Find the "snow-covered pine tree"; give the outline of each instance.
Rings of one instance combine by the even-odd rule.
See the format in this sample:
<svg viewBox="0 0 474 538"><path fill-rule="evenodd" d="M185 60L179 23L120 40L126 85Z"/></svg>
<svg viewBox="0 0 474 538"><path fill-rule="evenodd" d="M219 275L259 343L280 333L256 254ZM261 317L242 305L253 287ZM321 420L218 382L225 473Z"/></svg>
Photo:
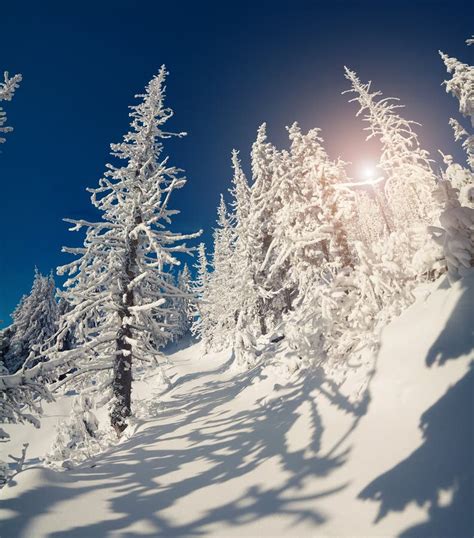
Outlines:
<svg viewBox="0 0 474 538"><path fill-rule="evenodd" d="M232 156L233 179L230 191L232 198L229 211L222 195L217 213L217 224L213 234L213 253L210 271L203 270L203 266L206 262L203 249L200 263L197 268L199 274L197 288L200 289L199 313L194 328L204 342L204 350L212 349L217 350L232 344L237 334L237 325L253 328L255 318L256 290L251 256L249 252L249 225L251 210L251 192L239 160L237 151L233 149ZM206 285L202 287L205 278Z"/></svg>
<svg viewBox="0 0 474 538"><path fill-rule="evenodd" d="M445 82L446 92L451 94L459 101L459 112L465 117L470 118L472 127L474 127L474 66L463 63L454 57L450 57L446 54L440 51L440 54L448 72L452 75L450 79Z"/></svg>
<svg viewBox="0 0 474 538"><path fill-rule="evenodd" d="M436 241L443 246L449 278L453 282L461 277L474 266L474 135L467 132L456 120L451 118L450 123L454 129L455 139L459 140L465 138L463 145L467 155L469 170L453 162L452 156L444 156L444 160L447 167L439 184L434 193L435 198L442 204L443 210L440 216L440 227L431 227L431 231ZM452 74L451 79L445 82L447 92L452 94L459 102L459 109L462 115L470 119L472 127L474 124L474 67L463 63L440 52L448 73Z"/></svg>
<svg viewBox="0 0 474 538"><path fill-rule="evenodd" d="M233 332L236 322L236 312L239 308L240 301L236 294L237 281L239 270L233 264L238 260L235 256L235 243L236 239L233 218L229 214L223 196L221 196L218 208L217 225L213 232L214 246L212 261L212 270L207 277L207 284L201 307L202 323L201 332L204 338L206 348L211 348L217 350L228 345L233 336Z"/></svg>
<svg viewBox="0 0 474 538"><path fill-rule="evenodd" d="M99 222L66 219L72 224L72 232L86 227L84 247L62 249L80 257L57 270L61 274L69 274L62 296L71 304L71 310L61 317L59 338L71 329L79 343L74 350L62 350L57 344L48 351L50 357L65 368L75 367L76 371L64 380L82 385L94 379L96 389L111 396L110 413L111 423L119 436L127 426L127 419L131 413L132 371L134 361L156 364L160 354L154 343L161 342L170 300L181 292L167 277L168 268L179 264L175 254L191 252L183 240L197 237L200 233L184 235L170 231L167 226L178 211L168 207L173 191L184 186L186 180L180 169L169 164L168 157L163 157L163 139L179 136L162 129L174 113L164 106L166 69L163 65L146 87L145 93L138 96L140 103L131 107L131 129L124 137L124 142L111 145L112 155L125 164L109 165L97 188L90 189L92 204L103 214Z"/></svg>
<svg viewBox="0 0 474 538"><path fill-rule="evenodd" d="M12 335L9 342L9 348L5 356L5 365L10 374L18 371L33 351L36 359L28 361L27 367L31 368L40 360L44 360L44 356L34 350L46 345L58 329L58 305L56 301L56 288L53 276L43 276L36 268L31 292L23 297L13 313Z"/></svg>
<svg viewBox="0 0 474 538"><path fill-rule="evenodd" d="M451 155L445 155L441 153L446 168L443 175L446 180L450 181L452 186L459 191L459 200L461 204L470 207L474 207L474 168L471 169L456 163ZM455 134L455 139L459 141L459 139Z"/></svg>
<svg viewBox="0 0 474 538"><path fill-rule="evenodd" d="M470 119L471 127L474 127L474 66L465 64L454 58L440 52L448 73L452 74L451 78L444 82L447 92L452 94L459 102L459 111L465 117ZM459 124L457 120L451 118L450 123L454 130L456 140L464 139L462 146L466 150L468 165L474 173L474 134L469 132ZM468 45L474 44L474 40L471 39L466 41Z"/></svg>
<svg viewBox="0 0 474 538"><path fill-rule="evenodd" d="M212 345L224 345L233 340L238 363L251 365L256 338L276 329L300 290L302 273L307 272L306 278L309 289L315 274L308 270L321 271L323 262L339 268L352 265L351 252L345 226L348 208L353 206L345 195L333 186L345 178L344 163L330 161L322 146L316 129L304 135L296 124L290 128L291 151L279 151L267 141L265 124L259 128L256 141L252 148L252 185L248 186L236 152L232 156L234 174L231 192L233 197L231 218L227 217L225 205L221 202L215 240L213 270L209 277L209 318L215 319L206 326L211 334Z"/></svg>
<svg viewBox="0 0 474 538"><path fill-rule="evenodd" d="M290 228L291 234L282 250L292 252L291 268L301 274L308 267L324 270L323 265L330 264L339 269L352 266L353 262L347 231L353 205L350 198L338 186L346 181L345 163L341 161L331 161L323 146L323 141L319 134L319 129L312 129L305 134L301 132L300 127L295 123L288 130L291 143L290 154L291 168L286 180L281 183L287 192L281 195L282 203L281 214L287 218L278 226L280 233L283 228Z"/></svg>
<svg viewBox="0 0 474 538"><path fill-rule="evenodd" d="M209 274L209 270L206 252L206 247L204 242L201 242L198 247L198 252L197 261L194 266L196 271L196 277L192 286L195 294L199 299L204 295L208 280Z"/></svg>
<svg viewBox="0 0 474 538"><path fill-rule="evenodd" d="M244 323L249 323L256 334L265 335L271 328L275 320L275 313L272 307L273 293L276 287L273 282L268 269L269 251L274 239L275 229L275 216L281 202L276 195L276 191L285 172L283 162L283 154L277 151L273 144L268 142L265 123L258 128L256 140L252 146L251 155L252 181L250 192L248 219L242 224L239 236L244 238L245 255L250 273L250 280L253 284L247 292L254 297L253 304L250 310L251 317ZM258 328L251 323L252 316L258 323Z"/></svg>
<svg viewBox="0 0 474 538"><path fill-rule="evenodd" d="M355 250L348 232L356 217L353 193L342 188L347 182L345 163L339 160L333 161L327 156L318 128L303 134L298 125L294 124L289 130L290 140L291 171L287 180L280 185L287 191L282 197L282 208L277 217L281 219L277 228L278 234L287 237L276 249L281 253L286 252L290 261L289 270L293 277L297 292L293 305L293 310L285 317L284 330L287 344L301 356L323 359L331 344L334 325L344 326L344 316L328 316L327 304L336 305L340 296L345 296L350 292L337 277L352 271L356 261Z"/></svg>
<svg viewBox="0 0 474 538"><path fill-rule="evenodd" d="M0 330L0 363L4 363L6 353L8 352L10 342L13 332L11 325Z"/></svg>
<svg viewBox="0 0 474 538"><path fill-rule="evenodd" d="M176 339L181 338L189 332L191 328L192 318L192 313L193 293L191 287L191 276L187 264L185 264L182 271L179 272L177 276L177 287L180 293L180 295L176 297L173 303L173 310L175 310L175 319L176 327L174 331L174 335Z"/></svg>
<svg viewBox="0 0 474 538"><path fill-rule="evenodd" d="M277 190L285 172L284 153L280 152L267 140L266 125L262 124L259 129L251 151L252 183L249 188L235 150L232 155L232 164L234 171L233 184L231 192L234 199L232 203L235 239L229 266L233 276L232 280L234 284L228 288L231 298L229 304L232 304L232 317L228 317L228 326L239 340L243 331L247 334L245 346L249 352L243 362L251 360L252 341L258 336L267 334L281 317L284 301L279 300L286 291L282 285L279 270L272 272L268 269L273 266L271 257L277 254L270 249L274 243L275 217L281 205ZM242 345L236 344L235 350L243 349ZM235 352L239 361L239 352Z"/></svg>
<svg viewBox="0 0 474 538"><path fill-rule="evenodd" d="M212 303L208 302L209 269L207 260L205 243L201 242L198 247L198 254L197 261L194 266L196 276L192 284L192 290L194 295L194 299L191 305L193 318L191 328L192 334L199 338L204 344L204 353L207 353L207 339L211 331L208 326L210 322L210 316L208 310L212 307Z"/></svg>
<svg viewBox="0 0 474 538"><path fill-rule="evenodd" d="M22 79L22 75L18 74L11 77L9 76L8 72L4 72L4 78L3 82L0 82L0 101L11 101L12 98ZM6 114L2 107L0 107L0 133L5 133L11 132L13 128L5 125L7 119ZM0 143L5 143L5 138L0 135Z"/></svg>
<svg viewBox="0 0 474 538"><path fill-rule="evenodd" d="M444 207L439 219L441 228L433 226L429 228L434 238L443 248L450 281L454 282L464 275L466 271L474 267L474 208L462 206L459 200L459 190L453 187L450 181L445 179L440 181L434 195L437 199Z"/></svg>
<svg viewBox="0 0 474 538"><path fill-rule="evenodd" d="M361 82L356 73L345 67L345 77L351 82L351 88L343 93L354 93L355 97L351 101L357 102L360 106L357 116L363 114L363 120L369 125L365 128L369 133L367 139L378 138L382 146L381 156L378 166L385 176L385 186L395 228L402 230L412 223L432 223L439 212L430 194L437 180L431 166L428 152L421 148L417 136L412 127L417 123L403 119L398 113L398 109L403 108L395 98L379 98L383 95L380 91L371 92L371 82L365 84Z"/></svg>

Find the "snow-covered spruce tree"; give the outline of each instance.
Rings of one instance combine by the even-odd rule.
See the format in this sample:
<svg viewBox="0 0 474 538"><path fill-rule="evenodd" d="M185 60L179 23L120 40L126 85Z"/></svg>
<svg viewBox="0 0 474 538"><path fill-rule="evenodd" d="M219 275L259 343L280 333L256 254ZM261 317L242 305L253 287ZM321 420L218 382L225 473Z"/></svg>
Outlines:
<svg viewBox="0 0 474 538"><path fill-rule="evenodd" d="M177 278L177 287L180 293L174 300L172 307L175 312L175 321L174 338L177 339L181 338L189 332L191 328L192 318L192 311L193 293L191 287L191 276L187 264L185 264L183 270L178 273Z"/></svg>
<svg viewBox="0 0 474 538"><path fill-rule="evenodd" d="M19 370L32 351L44 346L56 332L58 327L58 305L56 301L56 288L53 276L43 276L36 268L31 292L23 297L13 313L12 335L9 344L9 348L5 356L5 365L10 374ZM35 358L28 362L27 367L32 367L40 360L44 360L44 356L35 352Z"/></svg>
<svg viewBox="0 0 474 538"><path fill-rule="evenodd" d="M445 180L449 180L453 187L459 191L459 200L461 204L470 207L474 207L474 168L468 168L457 163L456 163L451 155L445 155L440 152L443 158L444 163L446 167L443 174ZM455 134L455 139L459 141L459 138Z"/></svg>
<svg viewBox="0 0 474 538"><path fill-rule="evenodd" d="M353 266L353 257L349 243L347 228L352 215L353 204L345 192L336 188L346 180L345 164L341 161L331 161L325 150L318 129L313 129L304 134L296 123L288 129L291 143L289 158L289 169L280 185L280 193L281 207L277 214L277 235L282 237L276 242L277 250L288 257L290 270L296 273L295 283L309 269L313 275L315 268L318 273L328 264L338 269ZM281 263L281 253L276 263Z"/></svg>
<svg viewBox="0 0 474 538"><path fill-rule="evenodd" d="M378 166L386 178L385 189L389 203L394 228L402 230L414 223L432 223L438 213L437 207L430 194L436 182L436 177L431 167L428 152L420 147L417 136L411 127L417 123L406 120L399 115L397 110L404 107L396 103L398 99L392 98L379 99L382 95L380 91L371 92L371 82L365 84L360 81L355 72L345 67L345 77L350 81L352 88L346 92L356 93L352 101L358 102L360 108L357 115L363 114L363 120L369 125L365 128L369 133L367 140L376 137L381 141L382 149Z"/></svg>
<svg viewBox="0 0 474 538"><path fill-rule="evenodd" d="M197 261L194 266L195 270L195 278L191 286L194 295L194 299L191 305L193 318L191 328L192 334L199 338L204 344L204 351L206 354L208 348L207 341L208 336L211 332L209 327L210 317L208 311L213 305L208 300L209 267L207 259L205 243L201 242L198 247L198 254Z"/></svg>
<svg viewBox="0 0 474 538"><path fill-rule="evenodd" d="M440 227L431 227L431 231L435 239L443 248L450 280L455 281L461 277L474 266L474 136L469 134L456 120L451 119L449 123L453 126L456 140L464 138L463 146L467 154L467 158L470 170L456 164L450 156L444 156L444 160L447 167L439 184L434 193L435 198L441 203L443 210L440 216ZM474 67L463 63L440 52L448 72L452 74L452 78L445 82L446 90L458 99L460 113L471 120L471 125L474 126Z"/></svg>
<svg viewBox="0 0 474 538"><path fill-rule="evenodd" d="M221 223L225 223L229 229L227 233L222 234L224 245L219 256L222 260L221 265L224 271L227 266L230 270L230 278L226 293L230 308L229 326L233 333L229 341L233 341L237 324L244 324L244 319L248 317L255 301L255 281L250 258L249 226L252 207L251 188L241 165L238 151L234 149L231 156L231 161L233 172L232 185L229 191L231 196L230 209L230 216L226 219L221 219ZM219 237L215 235L215 244ZM221 280L224 285L224 279L222 275Z"/></svg>
<svg viewBox="0 0 474 538"><path fill-rule="evenodd" d="M234 298L233 317L229 320L237 332L239 339L243 330L248 333L247 344L261 335L265 335L271 331L281 319L281 313L291 304L290 291L282 278L286 268L287 260L283 259L282 266L275 266L273 262L278 255L274 247L277 240L275 234L277 223L275 218L282 204L279 194L279 186L287 173L288 165L287 153L278 151L267 139L266 124L259 127L251 153L252 181L249 187L241 168L237 153L233 153L232 160L234 171L233 187L230 191L234 198L233 206L235 222L235 246L233 251L231 265L235 284L231 289ZM251 357L246 352L245 363ZM242 348L239 343L235 349Z"/></svg>
<svg viewBox="0 0 474 538"><path fill-rule="evenodd" d="M51 466L66 469L71 468L85 459L89 459L98 453L102 451L109 441L107 432L100 432L98 421L94 413L94 404L92 398L88 394L76 396L73 402L72 411L67 421L60 421L57 425L57 429L56 436L44 461Z"/></svg>
<svg viewBox="0 0 474 538"><path fill-rule="evenodd" d="M12 98L22 79L22 75L18 74L11 77L9 76L8 72L4 72L4 78L3 82L0 82L0 101L11 101ZM13 128L5 125L7 118L5 113L2 107L0 107L0 133L6 133L11 132ZM0 135L0 143L5 143L5 138Z"/></svg>
<svg viewBox="0 0 474 538"><path fill-rule="evenodd" d="M6 355L9 349L10 343L11 338L13 334L13 330L11 325L0 330L0 363L4 363Z"/></svg>
<svg viewBox="0 0 474 538"><path fill-rule="evenodd" d="M280 214L286 218L278 228L288 235L286 247L278 251L290 251L290 273L294 274L297 291L292 310L285 318L284 329L287 345L296 352L298 356L325 362L340 333L348 328L348 315L335 315L334 310L340 301L348 297L353 292L353 286L348 279L358 261L354 230L357 219L353 193L344 188L348 180L344 162L331 160L324 149L318 129L313 129L304 135L296 124L289 129L291 144L292 171L287 195L281 197L286 201Z"/></svg>
<svg viewBox="0 0 474 538"><path fill-rule="evenodd" d="M445 82L446 92L451 94L459 101L459 110L462 115L471 119L471 124L474 128L474 66L460 62L460 61L441 52L439 53L445 64L448 73L452 74L451 78Z"/></svg>
<svg viewBox="0 0 474 538"><path fill-rule="evenodd" d="M255 281L255 265L252 260L252 237L249 233L251 220L251 192L239 161L238 152L234 150L232 154L233 179L230 191L232 198L229 211L222 195L218 206L217 224L213 234L214 244L210 271L204 269L206 262L203 249L200 263L197 268L199 277L196 288L199 298L198 306L199 310L193 330L203 339L205 352L209 349L219 350L234 343L237 357L242 358L245 354L250 361L255 346L251 343L252 337L243 346L244 334L258 333L260 329L257 307L260 298Z"/></svg>
<svg viewBox="0 0 474 538"><path fill-rule="evenodd" d="M252 185L248 185L240 165L237 152L233 153L234 178L231 193L233 197L231 218L221 218L226 213L221 210L215 242L214 269L209 278L210 295L217 298L217 302L212 300L210 309L217 322L208 326L216 344L215 335L220 335L222 344L233 341L237 362L243 366L251 364L255 359L255 344L258 337L269 332L271 337L282 321L284 315L293 308L293 302L299 295L303 297L326 267L340 268L352 265L352 255L346 230L348 221L354 217L349 197L334 186L346 177L342 161L331 162L324 150L316 129L304 135L296 124L290 128L291 151L279 151L267 141L265 125L261 126L252 149ZM223 241L228 235L221 230L231 229L232 241ZM222 304L222 308L213 310L216 303Z"/></svg>
<svg viewBox="0 0 474 538"><path fill-rule="evenodd" d="M110 411L111 423L119 436L127 426L127 419L131 414L132 372L134 360L155 365L160 354L155 342L162 342L162 334L171 299L181 293L166 275L167 269L180 263L174 255L191 251L183 241L200 234L183 235L169 231L167 226L178 211L169 208L170 197L174 190L183 187L186 181L181 170L169 164L168 157L163 157L162 139L177 136L162 129L174 113L164 106L166 69L163 65L157 75L149 82L143 95L139 95L140 103L131 107L131 130L125 135L123 143L111 144L112 155L125 164L109 165L97 188L90 189L92 203L103 215L99 222L66 219L73 224L71 231L86 229L84 247L62 249L80 257L57 270L61 274L69 274L62 296L71 304L71 310L61 318L58 338L71 329L79 345L73 350L62 350L58 344L48 350L49 356L65 368L73 367L77 370L66 378L65 382L90 385L92 377L97 390L110 396Z"/></svg>
<svg viewBox="0 0 474 538"><path fill-rule="evenodd" d="M450 57L440 51L440 53L448 72L452 75L451 79L445 81L446 91L459 100L459 111L465 117L470 119L471 127L474 127L474 66L469 65L461 62L455 58ZM466 150L468 164L472 171L474 171L474 134L469 132L459 124L457 120L451 118L450 123L454 130L456 140L464 139L462 146ZM473 40L467 40L468 45L472 44Z"/></svg>
<svg viewBox="0 0 474 538"><path fill-rule="evenodd" d="M233 332L236 322L236 311L239 307L240 302L236 296L237 276L240 268L233 266L237 259L234 254L235 244L236 239L233 219L229 214L223 196L221 196L218 209L217 224L213 234L214 246L212 261L212 270L207 277L207 283L201 307L202 323L201 330L205 343L205 347L218 350L228 345L233 336Z"/></svg>
<svg viewBox="0 0 474 538"><path fill-rule="evenodd" d="M258 333L265 335L268 331L271 314L269 310L271 295L271 285L262 266L273 238L274 224L274 204L277 200L274 195L274 187L277 181L276 175L278 168L278 153L275 147L267 141L266 124L262 124L258 130L256 140L252 146L251 156L252 180L246 218L238 223L239 228L236 249L237 257L246 269L247 274L238 277L245 289L244 294L247 306L239 308L239 315L246 318L245 324L254 328L253 319L258 322Z"/></svg>
<svg viewBox="0 0 474 538"><path fill-rule="evenodd" d="M272 308L278 327L285 318L283 331L291 345L301 351L309 337L309 347L321 348L319 322L321 315L319 302L320 286L327 286L337 272L349 269L354 263L353 250L350 246L347 230L353 214L353 204L344 191L337 189L338 185L346 180L344 162L330 160L322 144L318 129L313 129L304 134L296 123L288 129L291 144L289 152L281 152L278 179L275 189L274 234L263 265L272 288L273 295ZM284 292L278 294L278 287ZM308 331L312 334L302 334Z"/></svg>
<svg viewBox="0 0 474 538"><path fill-rule="evenodd" d="M232 165L234 172L231 193L233 200L231 204L234 241L230 259L227 263L232 273L231 285L226 290L232 316L227 318L237 364L244 368L252 365L256 358L256 342L258 337L265 335L274 328L276 321L281 318L282 305L276 306L277 296L284 292L283 286L277 287L278 279L269 272L265 264L275 229L275 215L280 203L276 195L276 188L284 172L282 161L283 154L279 153L274 146L267 141L266 126L264 123L258 130L257 138L251 150L252 181L250 186L243 171L236 150L232 155Z"/></svg>
<svg viewBox="0 0 474 538"><path fill-rule="evenodd" d="M431 226L430 230L434 238L443 248L448 272L448 276L451 281L456 281L465 274L465 272L474 267L474 208L462 206L459 200L459 190L453 187L450 181L445 179L439 182L435 195L444 208L440 216L440 227Z"/></svg>

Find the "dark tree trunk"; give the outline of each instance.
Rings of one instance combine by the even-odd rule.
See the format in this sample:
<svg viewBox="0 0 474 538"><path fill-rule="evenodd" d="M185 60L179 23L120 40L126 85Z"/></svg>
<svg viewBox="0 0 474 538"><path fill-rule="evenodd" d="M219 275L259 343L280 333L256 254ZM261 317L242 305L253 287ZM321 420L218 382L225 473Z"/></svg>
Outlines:
<svg viewBox="0 0 474 538"><path fill-rule="evenodd" d="M267 333L267 329L265 317L264 307L264 303L263 299L260 299L257 306L260 329L261 335L266 335Z"/></svg>
<svg viewBox="0 0 474 538"><path fill-rule="evenodd" d="M116 357L115 357L113 386L114 404L111 413L111 423L119 436L127 428L127 420L131 413L132 368L132 344L126 339L133 339L132 329L129 324L130 315L130 307L134 306L134 291L127 288L129 284L137 275L137 258L138 238L129 239L129 248L126 260L125 267L126 278L124 278L123 303L119 315L121 326L117 334L116 345ZM136 226L142 222L141 214L137 214L134 220Z"/></svg>
<svg viewBox="0 0 474 538"><path fill-rule="evenodd" d="M132 354L131 345L126 342L126 337L131 338L132 335L129 327L125 325L119 333L117 340L117 352L115 360L113 385L114 405L111 414L111 423L119 436L124 431L127 426L127 419L131 414L131 398L132 376Z"/></svg>

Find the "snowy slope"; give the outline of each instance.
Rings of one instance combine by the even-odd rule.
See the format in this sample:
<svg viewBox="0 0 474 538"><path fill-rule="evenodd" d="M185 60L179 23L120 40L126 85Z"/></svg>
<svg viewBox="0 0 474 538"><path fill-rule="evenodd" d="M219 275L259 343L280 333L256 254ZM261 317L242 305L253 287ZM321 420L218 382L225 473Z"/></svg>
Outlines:
<svg viewBox="0 0 474 538"><path fill-rule="evenodd" d="M468 537L474 533L472 514L473 433L474 275L450 288L443 279L383 332L382 343L371 382L369 406L356 406L348 400L343 389L324 377L321 370L305 376L296 372L286 379L277 364L240 374L228 368L231 357L225 353L202 358L199 344L173 351L168 373L174 388L159 398L154 384L141 383L136 392L150 416L139 424L134 435L88 464L64 473L40 467L37 458L45 453L57 416L64 414L69 404L66 398L48 407L42 430L34 431L29 427L10 426L14 441L5 449L16 454L25 438L31 440L30 467L17 476L14 483L0 492L0 536L5 537L75 536L80 537L111 536L341 536Z"/></svg>

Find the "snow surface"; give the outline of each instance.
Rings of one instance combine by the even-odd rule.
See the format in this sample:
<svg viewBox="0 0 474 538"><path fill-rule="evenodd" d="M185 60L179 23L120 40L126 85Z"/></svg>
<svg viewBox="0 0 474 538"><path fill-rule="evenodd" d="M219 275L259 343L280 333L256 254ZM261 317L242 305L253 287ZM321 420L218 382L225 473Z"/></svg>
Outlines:
<svg viewBox="0 0 474 538"><path fill-rule="evenodd" d="M351 374L343 386L338 386L317 369L312 373L297 371L292 373L277 359L244 373L228 369L232 358L225 352L202 357L200 343L170 350L171 363L166 370L174 386L163 395L154 379L137 383L134 395L141 416L129 436L109 451L72 470L60 472L41 466L40 460L52 442L56 421L68 414L71 398L66 396L47 406L41 429L15 425L7 428L14 441L0 446L7 453L19 454L23 442L29 441L27 468L1 491L0 530L1 537L192 536L343 536L464 537L473 536L473 451L474 273L450 288L444 278L420 295L416 303L384 330L366 405L357 406L344 394L350 394Z"/></svg>

